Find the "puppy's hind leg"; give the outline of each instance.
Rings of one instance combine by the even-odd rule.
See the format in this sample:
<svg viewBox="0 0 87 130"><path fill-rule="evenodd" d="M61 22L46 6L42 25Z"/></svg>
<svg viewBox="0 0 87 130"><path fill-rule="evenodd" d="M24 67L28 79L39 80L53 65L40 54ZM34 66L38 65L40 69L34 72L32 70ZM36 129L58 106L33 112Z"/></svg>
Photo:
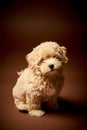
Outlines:
<svg viewBox="0 0 87 130"><path fill-rule="evenodd" d="M15 98L15 102L14 100L16 106L18 110L23 111L23 110L27 110L27 104L22 100L18 98Z"/></svg>

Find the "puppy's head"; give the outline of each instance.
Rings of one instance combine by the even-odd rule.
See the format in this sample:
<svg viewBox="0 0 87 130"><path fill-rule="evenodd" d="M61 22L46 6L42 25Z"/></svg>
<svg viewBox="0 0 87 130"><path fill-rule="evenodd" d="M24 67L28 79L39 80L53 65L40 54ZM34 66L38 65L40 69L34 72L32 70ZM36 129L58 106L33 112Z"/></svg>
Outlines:
<svg viewBox="0 0 87 130"><path fill-rule="evenodd" d="M33 51L26 56L26 58L30 68L36 73L40 74L46 76L44 75L50 74L48 75L53 74L60 72L61 68L62 68L63 64L68 62L68 59L66 55L67 49L63 46L61 46L55 42L46 42L42 43L36 47Z"/></svg>

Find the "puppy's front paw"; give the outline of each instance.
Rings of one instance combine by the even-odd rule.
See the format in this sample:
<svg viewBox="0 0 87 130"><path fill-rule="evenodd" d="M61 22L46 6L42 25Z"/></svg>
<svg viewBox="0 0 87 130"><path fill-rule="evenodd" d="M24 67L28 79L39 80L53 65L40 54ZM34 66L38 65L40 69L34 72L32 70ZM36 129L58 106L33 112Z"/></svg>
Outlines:
<svg viewBox="0 0 87 130"><path fill-rule="evenodd" d="M35 116L40 117L44 115L46 113L44 111L40 110L32 110L28 112L30 113L29 114L32 116Z"/></svg>

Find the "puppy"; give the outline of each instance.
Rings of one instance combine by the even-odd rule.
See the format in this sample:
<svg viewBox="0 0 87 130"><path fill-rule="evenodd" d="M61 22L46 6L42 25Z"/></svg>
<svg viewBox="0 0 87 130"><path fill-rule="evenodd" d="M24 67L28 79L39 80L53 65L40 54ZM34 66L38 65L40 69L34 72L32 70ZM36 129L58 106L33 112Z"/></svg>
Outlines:
<svg viewBox="0 0 87 130"><path fill-rule="evenodd" d="M14 102L16 106L19 110L27 110L30 115L39 117L44 115L46 113L41 109L41 105L44 101L49 109L58 109L58 105L57 100L60 92L64 84L63 67L64 63L68 63L68 59L66 55L67 49L63 46L61 46L55 42L53 42L49 41L51 42L46 42L42 43L35 48L34 48L32 52L29 53L26 57L28 63L28 67L19 73L19 77L17 80L17 82L12 91L14 99Z"/></svg>

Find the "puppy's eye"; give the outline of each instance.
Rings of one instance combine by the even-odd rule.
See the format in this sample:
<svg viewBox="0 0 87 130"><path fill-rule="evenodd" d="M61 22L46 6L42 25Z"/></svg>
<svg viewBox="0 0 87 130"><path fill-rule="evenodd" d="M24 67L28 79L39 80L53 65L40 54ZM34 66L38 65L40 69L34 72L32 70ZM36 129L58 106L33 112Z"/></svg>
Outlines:
<svg viewBox="0 0 87 130"><path fill-rule="evenodd" d="M42 62L43 62L44 59L43 58L39 61Z"/></svg>
<svg viewBox="0 0 87 130"><path fill-rule="evenodd" d="M56 55L52 57L56 59L58 59L56 60L62 61L62 58L59 56Z"/></svg>
<svg viewBox="0 0 87 130"><path fill-rule="evenodd" d="M60 57L57 58L59 59L57 60L62 61L62 58Z"/></svg>
<svg viewBox="0 0 87 130"><path fill-rule="evenodd" d="M57 59L58 57L55 55L52 57Z"/></svg>

